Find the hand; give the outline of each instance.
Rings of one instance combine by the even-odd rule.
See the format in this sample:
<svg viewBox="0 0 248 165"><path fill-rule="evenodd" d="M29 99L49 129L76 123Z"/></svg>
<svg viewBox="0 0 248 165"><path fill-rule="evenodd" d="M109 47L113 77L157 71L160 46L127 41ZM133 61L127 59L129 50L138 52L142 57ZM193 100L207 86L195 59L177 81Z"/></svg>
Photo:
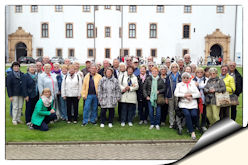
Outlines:
<svg viewBox="0 0 248 165"><path fill-rule="evenodd" d="M190 97L192 97L192 95L188 93L187 92L184 96L185 98Z"/></svg>
<svg viewBox="0 0 248 165"><path fill-rule="evenodd" d="M168 98L165 98L165 101L167 105L168 103Z"/></svg>
<svg viewBox="0 0 248 165"><path fill-rule="evenodd" d="M87 98L88 97L83 97L83 100L86 100Z"/></svg>
<svg viewBox="0 0 248 165"><path fill-rule="evenodd" d="M61 94L60 90L57 94L57 95Z"/></svg>
<svg viewBox="0 0 248 165"><path fill-rule="evenodd" d="M157 94L159 94L159 91L157 91Z"/></svg>
<svg viewBox="0 0 248 165"><path fill-rule="evenodd" d="M29 99L29 96L25 97L25 99L28 103Z"/></svg>
<svg viewBox="0 0 248 165"><path fill-rule="evenodd" d="M215 91L215 89L210 89L209 91L210 93L214 93Z"/></svg>
<svg viewBox="0 0 248 165"><path fill-rule="evenodd" d="M197 81L195 84L198 88L199 84Z"/></svg>
<svg viewBox="0 0 248 165"><path fill-rule="evenodd" d="M186 97L187 100L190 101L192 100L192 97Z"/></svg>
<svg viewBox="0 0 248 165"><path fill-rule="evenodd" d="M150 99L149 95L146 99L149 100L150 100Z"/></svg>
<svg viewBox="0 0 248 165"><path fill-rule="evenodd" d="M66 96L64 96L63 99L66 100Z"/></svg>
<svg viewBox="0 0 248 165"><path fill-rule="evenodd" d="M122 93L125 93L126 92L126 88L122 90Z"/></svg>
<svg viewBox="0 0 248 165"><path fill-rule="evenodd" d="M9 97L9 100L12 102L13 101L13 97Z"/></svg>
<svg viewBox="0 0 248 165"><path fill-rule="evenodd" d="M137 85L133 84L132 83L132 87L135 87Z"/></svg>
<svg viewBox="0 0 248 165"><path fill-rule="evenodd" d="M55 111L53 108L51 111L50 109L50 112L51 114L56 112Z"/></svg>
<svg viewBox="0 0 248 165"><path fill-rule="evenodd" d="M128 86L125 88L128 92L130 89L130 87Z"/></svg>

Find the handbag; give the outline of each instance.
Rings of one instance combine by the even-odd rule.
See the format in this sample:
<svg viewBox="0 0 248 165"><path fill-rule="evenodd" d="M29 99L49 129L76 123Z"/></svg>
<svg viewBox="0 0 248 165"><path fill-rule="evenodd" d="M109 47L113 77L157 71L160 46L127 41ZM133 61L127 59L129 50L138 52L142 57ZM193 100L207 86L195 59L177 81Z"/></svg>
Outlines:
<svg viewBox="0 0 248 165"><path fill-rule="evenodd" d="M234 105L239 105L238 95L237 97L237 95L233 93L233 89L232 88L232 93L234 94L230 95L230 101L231 103L229 104Z"/></svg>
<svg viewBox="0 0 248 165"><path fill-rule="evenodd" d="M229 92L225 91L227 92L221 93L215 92L216 104L216 106L225 107L227 107L231 105L230 97Z"/></svg>
<svg viewBox="0 0 248 165"><path fill-rule="evenodd" d="M164 94L158 94L157 99L157 104L160 105L164 105L165 103L165 99Z"/></svg>

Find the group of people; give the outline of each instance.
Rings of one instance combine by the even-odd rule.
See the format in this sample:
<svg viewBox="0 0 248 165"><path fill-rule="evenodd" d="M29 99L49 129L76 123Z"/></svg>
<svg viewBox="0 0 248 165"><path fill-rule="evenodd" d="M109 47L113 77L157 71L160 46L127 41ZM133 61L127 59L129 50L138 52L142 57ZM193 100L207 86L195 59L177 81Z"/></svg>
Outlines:
<svg viewBox="0 0 248 165"><path fill-rule="evenodd" d="M104 127L106 123L106 112L109 111L108 123L108 127L113 127L115 113L115 109L118 105L118 120L123 128L126 124L131 128L138 109L139 124L146 124L150 123L149 129L155 129L159 130L161 126L165 126L167 116L168 114L169 128L176 128L180 136L182 134L182 130L185 124L193 140L197 138L194 130L198 129L204 132L210 126L219 120L229 116L230 107L221 107L216 106L215 93L228 91L230 95L234 93L238 96L242 91L242 77L236 68L236 62L231 62L227 65L222 65L220 75L216 68L202 68L192 64L190 55L186 54L175 62L167 59L163 65L156 66L152 57L148 58L147 65L139 65L138 59L127 56L124 63L114 58L112 66L108 60L103 60L103 68L100 63L96 64L87 59L85 68L80 71L80 65L77 61L71 64L69 60L65 60L65 64L61 65L57 63L53 64L49 61L49 57L44 57L42 62L38 62L28 66L27 74L21 73L19 62L13 62L10 70L8 70L6 82L8 95L11 102L11 112L13 125L21 124L21 113L24 100L26 101L25 119L27 125L31 128L48 131L48 123L61 119L65 121L69 124L78 122L78 114L79 102L82 97L83 101L83 114L82 127L90 123L96 125L98 118L98 106L100 106L100 127ZM236 120L236 106L231 106L231 119Z"/></svg>

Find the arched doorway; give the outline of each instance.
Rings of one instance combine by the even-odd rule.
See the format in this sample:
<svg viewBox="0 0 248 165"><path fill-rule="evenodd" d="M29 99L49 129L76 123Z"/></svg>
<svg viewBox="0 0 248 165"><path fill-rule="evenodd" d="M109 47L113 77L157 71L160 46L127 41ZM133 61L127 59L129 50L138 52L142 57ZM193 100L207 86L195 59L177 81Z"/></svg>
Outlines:
<svg viewBox="0 0 248 165"><path fill-rule="evenodd" d="M222 59L222 49L220 45L218 44L213 45L210 49L210 56L215 57L215 58L218 57L218 58L221 57Z"/></svg>
<svg viewBox="0 0 248 165"><path fill-rule="evenodd" d="M16 62L20 57L24 56L25 58L27 55L27 46L22 42L20 42L16 44L16 50L15 48L16 52L15 50L16 54Z"/></svg>

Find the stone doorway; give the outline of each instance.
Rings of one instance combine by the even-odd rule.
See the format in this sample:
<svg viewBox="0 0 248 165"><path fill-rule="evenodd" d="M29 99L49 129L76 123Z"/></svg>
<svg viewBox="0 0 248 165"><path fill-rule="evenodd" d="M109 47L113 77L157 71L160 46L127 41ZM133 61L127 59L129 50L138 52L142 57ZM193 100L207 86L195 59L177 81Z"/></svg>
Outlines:
<svg viewBox="0 0 248 165"><path fill-rule="evenodd" d="M16 52L15 50L16 54L15 52L16 56L16 60L17 62L19 58L23 56L26 57L27 55L27 48L25 44L21 42L19 43L17 43L16 46Z"/></svg>

